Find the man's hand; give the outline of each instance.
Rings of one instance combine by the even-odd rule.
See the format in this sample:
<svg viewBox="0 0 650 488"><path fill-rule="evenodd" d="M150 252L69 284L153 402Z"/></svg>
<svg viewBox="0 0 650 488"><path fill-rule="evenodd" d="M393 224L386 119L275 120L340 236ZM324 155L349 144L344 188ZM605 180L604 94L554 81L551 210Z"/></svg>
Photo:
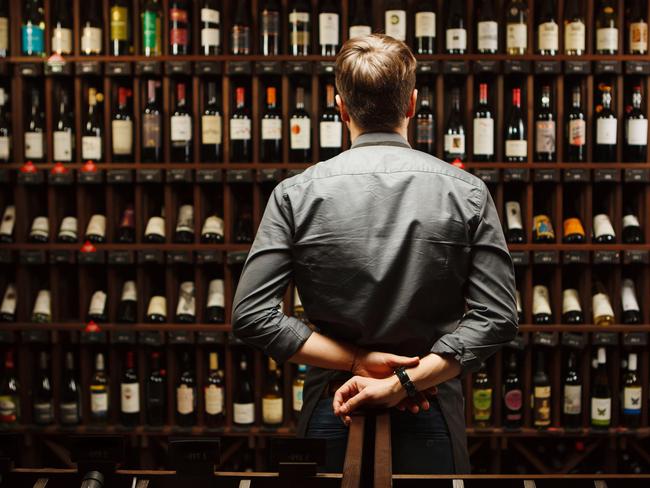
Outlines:
<svg viewBox="0 0 650 488"><path fill-rule="evenodd" d="M354 375L371 378L376 378L380 379L389 377L394 374L394 370L398 367L412 368L419 364L419 357L406 357L388 353L359 349L355 356L351 370Z"/></svg>
<svg viewBox="0 0 650 488"><path fill-rule="evenodd" d="M333 404L334 413L338 416L342 417L347 426L351 420L350 416L352 412L363 406L368 406L384 408L388 408L396 406L406 398L406 392L399 380L396 376L392 375L383 379L370 378L358 376L353 377L337 390L334 397Z"/></svg>

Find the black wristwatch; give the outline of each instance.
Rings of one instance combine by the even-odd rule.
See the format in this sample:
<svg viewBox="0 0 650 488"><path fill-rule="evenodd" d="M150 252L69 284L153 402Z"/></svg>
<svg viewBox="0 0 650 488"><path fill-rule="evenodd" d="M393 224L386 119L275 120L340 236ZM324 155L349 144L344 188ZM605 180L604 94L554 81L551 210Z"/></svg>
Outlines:
<svg viewBox="0 0 650 488"><path fill-rule="evenodd" d="M415 386L406 372L405 367L399 367L394 370L394 374L399 378L401 384L405 389L407 393L408 397L412 398L416 396L417 392Z"/></svg>

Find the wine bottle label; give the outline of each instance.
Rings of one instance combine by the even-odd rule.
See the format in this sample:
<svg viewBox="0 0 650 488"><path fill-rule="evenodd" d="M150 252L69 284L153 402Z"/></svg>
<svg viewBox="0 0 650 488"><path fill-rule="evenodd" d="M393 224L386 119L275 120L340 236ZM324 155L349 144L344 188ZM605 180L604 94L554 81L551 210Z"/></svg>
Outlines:
<svg viewBox="0 0 650 488"><path fill-rule="evenodd" d="M68 131L54 131L53 136L54 160L58 162L68 162L72 160L72 134Z"/></svg>
<svg viewBox="0 0 650 488"><path fill-rule="evenodd" d="M520 206L519 202L514 201L510 201L505 203L506 212L507 228L511 230L516 229L523 229Z"/></svg>
<svg viewBox="0 0 650 488"><path fill-rule="evenodd" d="M522 390L518 389L514 389L507 392L504 396L504 402L507 410L514 411L518 411L522 408L523 404L523 394Z"/></svg>
<svg viewBox="0 0 650 488"><path fill-rule="evenodd" d="M436 37L436 14L433 12L418 12L415 16L415 37L417 38Z"/></svg>
<svg viewBox="0 0 650 488"><path fill-rule="evenodd" d="M310 142L311 122L309 118L300 118L292 117L290 121L290 146L292 150L302 150L310 148Z"/></svg>
<svg viewBox="0 0 650 488"><path fill-rule="evenodd" d="M550 305L548 287L541 285L536 285L533 289L533 315L541 315L539 314L551 315L551 310Z"/></svg>
<svg viewBox="0 0 650 488"><path fill-rule="evenodd" d="M145 231L145 235L157 235L165 237L165 220L161 217L155 216L150 218L147 224Z"/></svg>
<svg viewBox="0 0 650 488"><path fill-rule="evenodd" d="M105 292L101 291L97 291L92 295L89 310L89 314L94 315L103 315L105 310L107 296Z"/></svg>
<svg viewBox="0 0 650 488"><path fill-rule="evenodd" d="M629 29L629 43L630 51L635 52L646 52L648 48L648 24L645 22L636 22L630 24Z"/></svg>
<svg viewBox="0 0 650 488"><path fill-rule="evenodd" d="M140 406L139 383L121 383L121 411L128 414L137 413L140 411Z"/></svg>
<svg viewBox="0 0 650 488"><path fill-rule="evenodd" d="M445 134L444 139L444 150L452 155L461 155L465 153L465 134Z"/></svg>
<svg viewBox="0 0 650 488"><path fill-rule="evenodd" d="M251 140L251 121L248 117L247 119L230 119L230 140Z"/></svg>
<svg viewBox="0 0 650 488"><path fill-rule="evenodd" d="M598 398L592 397L591 402L591 420L593 425L600 426L609 426L611 421L611 398Z"/></svg>
<svg viewBox="0 0 650 488"><path fill-rule="evenodd" d="M550 218L546 215L538 215L534 217L533 226L534 232L537 238L547 238L551 240L555 238L554 230Z"/></svg>
<svg viewBox="0 0 650 488"><path fill-rule="evenodd" d="M429 144L433 143L434 139L434 125L432 119L416 119L416 142L419 144Z"/></svg>
<svg viewBox="0 0 650 488"><path fill-rule="evenodd" d="M604 293L595 293L592 298L592 306L593 312L594 322L599 322L595 319L602 317L614 317L614 313L609 297Z"/></svg>
<svg viewBox="0 0 650 488"><path fill-rule="evenodd" d="M539 50L557 51L559 48L559 27L557 23L553 22L546 22L539 25L538 30L538 46Z"/></svg>
<svg viewBox="0 0 650 488"><path fill-rule="evenodd" d="M526 140L506 140L505 149L506 157L527 157L527 149L528 145Z"/></svg>
<svg viewBox="0 0 650 488"><path fill-rule="evenodd" d="M169 8L169 19L171 23L175 23L177 27L172 27L169 32L170 38L170 44L174 45L187 46L188 44L188 29L180 26L181 25L187 25L188 19L188 14L185 9L173 8Z"/></svg>
<svg viewBox="0 0 650 488"><path fill-rule="evenodd" d="M563 289L562 313L565 314L571 312L582 312L578 291L575 289Z"/></svg>
<svg viewBox="0 0 650 488"><path fill-rule="evenodd" d="M208 217L205 222L203 226L201 234L203 235L210 234L215 234L223 236L224 232L224 224L223 220L219 217L214 215Z"/></svg>
<svg viewBox="0 0 650 488"><path fill-rule="evenodd" d="M11 141L9 136L0 136L0 160L7 161L9 160L10 155L10 151Z"/></svg>
<svg viewBox="0 0 650 488"><path fill-rule="evenodd" d="M101 137L95 136L82 136L82 160L101 160L101 147L102 141Z"/></svg>
<svg viewBox="0 0 650 488"><path fill-rule="evenodd" d="M133 124L131 120L112 120L111 126L112 130L112 143L113 153L120 156L129 155L132 153L133 145L133 129L132 131Z"/></svg>
<svg viewBox="0 0 650 488"><path fill-rule="evenodd" d="M91 386L90 402L91 412L96 416L103 416L107 415L108 409L108 393L104 391L92 391L93 387ZM105 387L99 387L103 390Z"/></svg>
<svg viewBox="0 0 650 488"><path fill-rule="evenodd" d="M406 10L385 10L385 34L401 41L406 41Z"/></svg>
<svg viewBox="0 0 650 488"><path fill-rule="evenodd" d="M615 236L615 232L608 215L604 214L598 214L594 216L594 233L595 237L599 237L608 235Z"/></svg>
<svg viewBox="0 0 650 488"><path fill-rule="evenodd" d="M525 50L527 47L527 28L526 24L516 23L507 23L506 41L506 45L507 49L521 49Z"/></svg>
<svg viewBox="0 0 650 488"><path fill-rule="evenodd" d="M34 402L34 419L36 423L41 424L47 424L53 421L53 407L51 402Z"/></svg>
<svg viewBox="0 0 650 488"><path fill-rule="evenodd" d="M137 291L135 281L129 280L130 281L125 281L122 288L121 301L137 301Z"/></svg>
<svg viewBox="0 0 650 488"><path fill-rule="evenodd" d="M638 220L636 216L631 214L630 214L623 216L623 228L632 227L639 227L640 225Z"/></svg>
<svg viewBox="0 0 650 488"><path fill-rule="evenodd" d="M49 236L49 220L47 217L39 216L34 219L30 232L30 236L37 237L35 236L46 238Z"/></svg>
<svg viewBox="0 0 650 488"><path fill-rule="evenodd" d="M186 415L191 414L194 410L195 399L194 396L194 389L189 387L185 384L181 384L176 390L177 412L182 415Z"/></svg>
<svg viewBox="0 0 650 488"><path fill-rule="evenodd" d="M0 422L7 423L12 423L17 420L19 400L17 396L11 395L0 395Z"/></svg>
<svg viewBox="0 0 650 488"><path fill-rule="evenodd" d="M90 235L103 237L105 236L106 222L106 218L104 215L96 214L91 216L91 217L86 230L86 235L88 236Z"/></svg>
<svg viewBox="0 0 650 488"><path fill-rule="evenodd" d="M49 317L51 316L51 296L49 290L40 290L37 296L34 306L33 311L33 315L41 315Z"/></svg>
<svg viewBox="0 0 650 488"><path fill-rule="evenodd" d="M472 395L474 419L478 421L486 421L490 419L492 407L492 388L480 388L473 390Z"/></svg>
<svg viewBox="0 0 650 488"><path fill-rule="evenodd" d="M72 33L71 29L61 27L57 27L53 29L52 40L52 51L56 53L63 54L70 54L72 50Z"/></svg>
<svg viewBox="0 0 650 488"><path fill-rule="evenodd" d="M207 307L225 307L224 285L223 280L218 279L210 281L208 295Z"/></svg>
<svg viewBox="0 0 650 488"><path fill-rule="evenodd" d="M551 386L535 386L533 392L533 400L534 422L534 426L545 426L550 424L551 420Z"/></svg>
<svg viewBox="0 0 650 488"><path fill-rule="evenodd" d="M498 23L495 21L483 21L478 23L478 51L494 51L498 50Z"/></svg>
<svg viewBox="0 0 650 488"><path fill-rule="evenodd" d="M128 41L128 10L126 7L118 6L112 6L110 13L111 20L110 23L110 40L124 41Z"/></svg>
<svg viewBox="0 0 650 488"><path fill-rule="evenodd" d="M191 141L192 137L192 120L190 116L186 115L179 116L177 115L171 117L170 132L171 130L171 142L186 142Z"/></svg>
<svg viewBox="0 0 650 488"><path fill-rule="evenodd" d="M586 31L585 24L581 21L575 21L565 25L565 51L584 51L586 44Z"/></svg>
<svg viewBox="0 0 650 488"><path fill-rule="evenodd" d="M646 146L648 141L648 119L628 119L626 125L626 137L628 145L637 145Z"/></svg>
<svg viewBox="0 0 650 488"><path fill-rule="evenodd" d="M579 415L582 410L582 389L581 385L564 385L564 392L563 413L569 415Z"/></svg>
<svg viewBox="0 0 650 488"><path fill-rule="evenodd" d="M556 149L556 143L555 139L556 135L556 126L555 121L536 121L536 151L539 153L554 153Z"/></svg>
<svg viewBox="0 0 650 488"><path fill-rule="evenodd" d="M244 404L238 403L233 403L233 417L234 423L239 424L250 424L254 423L255 419L255 408L254 403L248 403Z"/></svg>
<svg viewBox="0 0 650 488"><path fill-rule="evenodd" d="M280 13L276 11L264 10L262 14L261 28L262 36L278 36L280 32Z"/></svg>
<svg viewBox="0 0 650 488"><path fill-rule="evenodd" d="M157 148L161 146L161 118L160 114L148 113L143 115L142 129L143 128L142 134L143 136L142 144L144 148Z"/></svg>
<svg viewBox="0 0 650 488"><path fill-rule="evenodd" d="M166 298L162 296L154 296L150 299L147 311L147 316L157 315L161 316L166 317Z"/></svg>
<svg viewBox="0 0 650 488"><path fill-rule="evenodd" d="M263 119L261 126L262 140L282 140L282 119Z"/></svg>
<svg viewBox="0 0 650 488"><path fill-rule="evenodd" d="M467 33L466 29L459 28L461 29L446 29L446 48L449 50L455 49L458 50L465 50L467 47Z"/></svg>
<svg viewBox="0 0 650 488"><path fill-rule="evenodd" d="M201 118L201 127L202 131L201 138L202 136L201 142L206 145L211 144L222 144L222 119L221 115L203 115Z"/></svg>
<svg viewBox="0 0 650 488"><path fill-rule="evenodd" d="M597 128L596 143L599 144L612 145L616 144L617 140L617 119L613 118L597 118Z"/></svg>
<svg viewBox="0 0 650 488"><path fill-rule="evenodd" d="M309 47L310 42L310 30L309 32L310 14L307 12L291 12L289 15L290 45L295 46Z"/></svg>
<svg viewBox="0 0 650 488"><path fill-rule="evenodd" d="M282 423L283 417L283 398L262 398L262 412L263 422L267 424L278 424Z"/></svg>
<svg viewBox="0 0 650 488"><path fill-rule="evenodd" d="M576 218L566 218L563 223L563 230L564 236L577 235L585 236L585 232L580 219Z"/></svg>
<svg viewBox="0 0 650 488"><path fill-rule="evenodd" d="M44 156L44 136L42 132L24 132L25 156L26 159L42 159Z"/></svg>
<svg viewBox="0 0 650 488"><path fill-rule="evenodd" d="M642 386L624 386L623 401L623 413L627 415L640 415L641 411Z"/></svg>
<svg viewBox="0 0 650 488"><path fill-rule="evenodd" d="M184 282L180 284L178 304L177 304L176 315L188 315L194 317L195 315L195 288L193 282Z"/></svg>
<svg viewBox="0 0 650 488"><path fill-rule="evenodd" d="M61 422L64 424L76 424L80 421L79 415L79 411L77 402L65 403L65 402L60 404L60 412Z"/></svg>
<svg viewBox="0 0 650 488"><path fill-rule="evenodd" d="M206 47L220 46L220 30L215 28L203 28L201 31L201 46Z"/></svg>
<svg viewBox="0 0 650 488"><path fill-rule="evenodd" d="M0 51L8 51L9 25L9 19L6 17L0 17Z"/></svg>
<svg viewBox="0 0 650 488"><path fill-rule="evenodd" d="M15 205L10 205L5 208L2 219L0 223L0 235L12 236L15 223Z"/></svg>
<svg viewBox="0 0 650 488"><path fill-rule="evenodd" d="M319 45L339 45L339 15L335 13L319 13Z"/></svg>
<svg viewBox="0 0 650 488"><path fill-rule="evenodd" d="M319 131L320 145L324 148L341 148L342 144L342 124L338 121L328 121L326 122L320 122Z"/></svg>
<svg viewBox="0 0 650 488"><path fill-rule="evenodd" d="M215 385L209 385L204 389L205 397L205 412L209 415L216 415L221 414L224 410L224 399L223 388Z"/></svg>
<svg viewBox="0 0 650 488"><path fill-rule="evenodd" d="M596 38L596 49L599 51L603 51L607 50L618 51L618 28L607 27L609 28L601 28L597 29Z"/></svg>
<svg viewBox="0 0 650 488"><path fill-rule="evenodd" d="M586 144L586 124L585 120L579 119L569 120L569 144L575 146L582 146Z"/></svg>
<svg viewBox="0 0 650 488"><path fill-rule="evenodd" d="M634 282L630 279L624 279L621 293L622 303L622 307L623 311L641 311L636 297L635 290Z"/></svg>
<svg viewBox="0 0 650 488"><path fill-rule="evenodd" d="M349 31L349 38L360 37L366 36L371 34L373 29L369 26L365 25L357 25L355 26L350 26Z"/></svg>
<svg viewBox="0 0 650 488"><path fill-rule="evenodd" d="M102 50L102 31L100 28L92 27L84 27L81 38L81 48L82 52L89 53L100 53Z"/></svg>
<svg viewBox="0 0 650 488"><path fill-rule="evenodd" d="M192 205L182 205L179 209L178 217L176 227L176 232L194 232L194 209Z"/></svg>
<svg viewBox="0 0 650 488"><path fill-rule="evenodd" d="M15 285L10 283L6 287L2 302L0 306L0 314L5 315L13 316L15 313L17 301L17 291Z"/></svg>
<svg viewBox="0 0 650 488"><path fill-rule="evenodd" d="M160 29L160 20L155 11L147 10L142 14L143 48L156 51L158 46Z"/></svg>
<svg viewBox="0 0 650 488"><path fill-rule="evenodd" d="M297 412L302 410L303 404L303 395L304 385L292 385L292 404L293 410Z"/></svg>
<svg viewBox="0 0 650 488"><path fill-rule="evenodd" d="M29 53L39 54L44 52L44 29L43 29L37 25L32 24L22 25L21 33L22 41L22 52Z"/></svg>
<svg viewBox="0 0 650 488"><path fill-rule="evenodd" d="M200 14L201 22L216 24L220 24L220 11L215 9L205 8L201 8Z"/></svg>

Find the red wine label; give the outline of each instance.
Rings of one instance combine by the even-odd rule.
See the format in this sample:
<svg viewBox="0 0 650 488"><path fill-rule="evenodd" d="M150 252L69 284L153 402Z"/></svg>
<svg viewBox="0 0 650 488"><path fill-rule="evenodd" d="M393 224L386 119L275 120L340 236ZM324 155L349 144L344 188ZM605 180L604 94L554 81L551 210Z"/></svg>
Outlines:
<svg viewBox="0 0 650 488"><path fill-rule="evenodd" d="M648 47L648 24L645 22L635 22L630 24L629 29L629 45L630 51L637 52L643 52L647 51Z"/></svg>
<svg viewBox="0 0 650 488"><path fill-rule="evenodd" d="M506 393L504 397L504 402L508 410L514 411L518 411L522 408L523 402L523 395L522 390L517 389L511 390ZM518 416L520 417L520 413Z"/></svg>

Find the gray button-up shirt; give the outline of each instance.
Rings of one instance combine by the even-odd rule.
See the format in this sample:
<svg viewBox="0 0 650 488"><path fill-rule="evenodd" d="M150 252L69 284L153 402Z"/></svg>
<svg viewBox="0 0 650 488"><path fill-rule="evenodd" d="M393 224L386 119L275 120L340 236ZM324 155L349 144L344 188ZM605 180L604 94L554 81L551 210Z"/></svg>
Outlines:
<svg viewBox="0 0 650 488"><path fill-rule="evenodd" d="M278 184L271 196L241 276L234 300L233 329L236 336L281 362L295 354L313 331L300 320L280 313L279 306L290 280L296 282L307 317L325 335L370 349L406 355L449 354L458 359L464 371L473 371L500 347L514 338L517 330L514 271L498 215L489 191L479 178L427 154L411 149L406 140L394 133L367 133L356 138L351 149ZM456 472L469 472L461 383L457 378L439 386L438 400L451 433ZM306 381L299 433L304 434L314 407L328 382L342 374L311 367Z"/></svg>

